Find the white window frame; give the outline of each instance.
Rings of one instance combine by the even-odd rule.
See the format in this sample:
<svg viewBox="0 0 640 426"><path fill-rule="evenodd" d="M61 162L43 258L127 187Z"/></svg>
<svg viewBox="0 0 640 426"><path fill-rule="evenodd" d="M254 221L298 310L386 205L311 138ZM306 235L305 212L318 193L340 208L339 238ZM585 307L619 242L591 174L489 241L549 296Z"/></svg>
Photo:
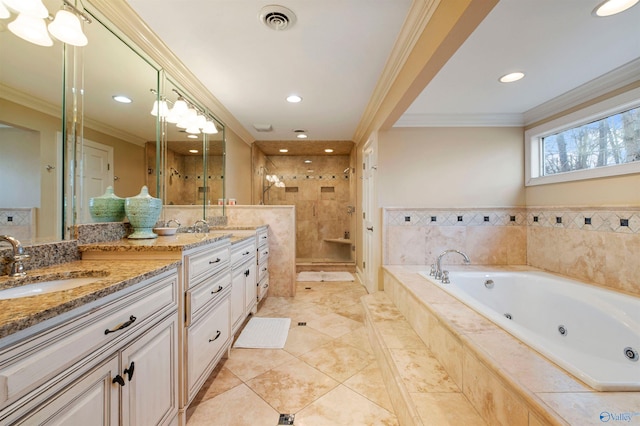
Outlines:
<svg viewBox="0 0 640 426"><path fill-rule="evenodd" d="M604 177L640 173L640 162L634 162L573 171L543 176L542 171L542 138L553 134L619 113L640 106L640 87L597 103L532 128L525 131L525 186L531 186L590 179Z"/></svg>

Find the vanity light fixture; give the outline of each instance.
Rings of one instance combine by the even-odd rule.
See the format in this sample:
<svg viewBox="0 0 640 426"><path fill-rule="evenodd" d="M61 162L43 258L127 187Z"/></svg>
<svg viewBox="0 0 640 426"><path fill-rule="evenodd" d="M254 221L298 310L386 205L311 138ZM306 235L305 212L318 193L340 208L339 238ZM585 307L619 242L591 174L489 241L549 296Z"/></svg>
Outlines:
<svg viewBox="0 0 640 426"><path fill-rule="evenodd" d="M197 125L194 125L187 127L185 131L190 134L194 134L195 135L200 134L200 127L199 129Z"/></svg>
<svg viewBox="0 0 640 426"><path fill-rule="evenodd" d="M152 109L150 113L151 115L156 116L160 115L161 118L165 118L168 117L170 111L168 106L167 101L163 100L159 101L157 100L155 101L154 101Z"/></svg>
<svg viewBox="0 0 640 426"><path fill-rule="evenodd" d="M53 46L53 41L48 34L65 43L76 46L84 46L88 44L88 40L82 30L80 19L90 24L89 17L66 0L63 0L62 8L56 13L55 18L51 16L41 0L0 0L0 18L5 19L10 17L9 9L18 14L17 18L7 26L11 32L29 42L43 46ZM47 26L45 19L51 21Z"/></svg>
<svg viewBox="0 0 640 426"><path fill-rule="evenodd" d="M293 94L291 95L290 95L286 98L287 102L292 103L298 103L302 101L302 97L301 97L298 95Z"/></svg>
<svg viewBox="0 0 640 426"><path fill-rule="evenodd" d="M202 133L207 134L217 134L218 130L214 122L209 120L207 120L204 127L202 129Z"/></svg>
<svg viewBox="0 0 640 426"><path fill-rule="evenodd" d="M0 19L6 19L10 17L10 13L9 10L5 7L4 3L0 0Z"/></svg>
<svg viewBox="0 0 640 426"><path fill-rule="evenodd" d="M507 74L500 77L499 81L503 83L509 83L517 81L523 78L524 78L525 74L522 72L513 72L508 74Z"/></svg>
<svg viewBox="0 0 640 426"><path fill-rule="evenodd" d="M127 104L132 103L132 99L124 95L113 95L112 97L116 102L123 103Z"/></svg>
<svg viewBox="0 0 640 426"><path fill-rule="evenodd" d="M605 17L617 14L622 12L632 7L637 4L639 0L605 0L596 6L592 12L592 15L598 17Z"/></svg>

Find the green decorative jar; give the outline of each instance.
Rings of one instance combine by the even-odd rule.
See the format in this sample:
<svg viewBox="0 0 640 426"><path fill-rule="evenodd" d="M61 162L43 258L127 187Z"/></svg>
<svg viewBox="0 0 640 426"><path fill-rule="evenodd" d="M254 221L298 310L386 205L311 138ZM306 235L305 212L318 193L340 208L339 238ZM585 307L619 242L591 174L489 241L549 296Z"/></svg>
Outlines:
<svg viewBox="0 0 640 426"><path fill-rule="evenodd" d="M134 239L144 239L157 238L157 235L152 230L160 216L162 208L162 203L161 199L153 197L149 195L147 186L143 186L140 193L134 197L129 197L125 199L125 211L130 223L135 231L127 238Z"/></svg>
<svg viewBox="0 0 640 426"><path fill-rule="evenodd" d="M113 186L108 186L105 192L102 196L90 198L89 201L89 209L93 222L123 222L125 215L125 199L117 196L114 193Z"/></svg>

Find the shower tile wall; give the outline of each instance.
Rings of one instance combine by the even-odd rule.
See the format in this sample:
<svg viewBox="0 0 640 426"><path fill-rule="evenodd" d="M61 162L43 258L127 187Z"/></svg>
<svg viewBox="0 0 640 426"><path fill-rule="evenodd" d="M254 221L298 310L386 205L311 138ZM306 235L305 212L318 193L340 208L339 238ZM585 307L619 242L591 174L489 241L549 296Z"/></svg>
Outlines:
<svg viewBox="0 0 640 426"><path fill-rule="evenodd" d="M640 296L640 263L637 258L640 253L640 208L613 209L603 208L556 208L546 207L481 210L473 209L456 210L384 208L383 264L405 264L430 265L442 250L449 248L460 249L467 252L474 263L493 265L527 265ZM449 262L460 263L459 259L452 257Z"/></svg>
<svg viewBox="0 0 640 426"><path fill-rule="evenodd" d="M285 182L286 188L271 187L264 195L264 204L279 205L296 205L296 258L301 259L344 261L351 261L351 245L325 241L325 239L335 239L344 238L346 232L350 234L351 217L347 212L347 206L351 204L350 197L350 173L344 171L350 167L350 156L337 155L335 156L270 156L267 162L268 174L277 174L281 180ZM304 164L305 159L311 160L312 164Z"/></svg>

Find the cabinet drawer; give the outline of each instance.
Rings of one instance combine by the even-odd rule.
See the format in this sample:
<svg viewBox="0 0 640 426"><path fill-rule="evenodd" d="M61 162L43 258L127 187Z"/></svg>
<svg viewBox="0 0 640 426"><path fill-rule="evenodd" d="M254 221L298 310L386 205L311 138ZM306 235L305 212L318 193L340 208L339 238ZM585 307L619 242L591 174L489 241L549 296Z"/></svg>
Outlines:
<svg viewBox="0 0 640 426"><path fill-rule="evenodd" d="M268 275L268 260L265 260L259 264L258 267L257 281L262 281L266 275L267 277Z"/></svg>
<svg viewBox="0 0 640 426"><path fill-rule="evenodd" d="M263 246L265 247L260 248L258 252L258 260L257 258L258 263L261 263L267 259L269 254L269 247L267 246Z"/></svg>
<svg viewBox="0 0 640 426"><path fill-rule="evenodd" d="M208 367L213 368L212 363L217 357L222 348L226 346L230 337L230 305L229 298L226 298L222 301L190 327L187 332L187 357L188 361L187 366L187 386L190 400L198 390L201 381L206 379L202 374L208 372Z"/></svg>
<svg viewBox="0 0 640 426"><path fill-rule="evenodd" d="M229 247L227 244L222 247L213 248L185 256L189 280L188 279L189 285L196 283L197 279L208 274L213 274L229 265L230 256Z"/></svg>
<svg viewBox="0 0 640 426"><path fill-rule="evenodd" d="M186 317L187 325L191 324L195 317L207 304L212 303L227 294L231 283L231 273L221 273L214 278L206 279L194 288L186 292Z"/></svg>
<svg viewBox="0 0 640 426"><path fill-rule="evenodd" d="M258 246L259 247L263 247L264 245L268 245L268 228L263 228L256 231Z"/></svg>
<svg viewBox="0 0 640 426"><path fill-rule="evenodd" d="M99 309L74 318L53 329L40 333L31 340L23 341L1 353L0 376L0 407L4 401L14 399L71 365L104 346L112 345L135 336L145 328L155 314L177 304L177 276L174 272L171 276L155 281L143 283L143 287Z"/></svg>
<svg viewBox="0 0 640 426"><path fill-rule="evenodd" d="M255 256L256 252L256 245L255 240L256 239L252 238L245 242L237 243L237 245L232 245L231 256L231 265L233 266L241 264Z"/></svg>
<svg viewBox="0 0 640 426"><path fill-rule="evenodd" d="M258 301L261 301L266 295L268 291L269 285L269 277L265 276L263 280L260 281L257 285L257 293Z"/></svg>

